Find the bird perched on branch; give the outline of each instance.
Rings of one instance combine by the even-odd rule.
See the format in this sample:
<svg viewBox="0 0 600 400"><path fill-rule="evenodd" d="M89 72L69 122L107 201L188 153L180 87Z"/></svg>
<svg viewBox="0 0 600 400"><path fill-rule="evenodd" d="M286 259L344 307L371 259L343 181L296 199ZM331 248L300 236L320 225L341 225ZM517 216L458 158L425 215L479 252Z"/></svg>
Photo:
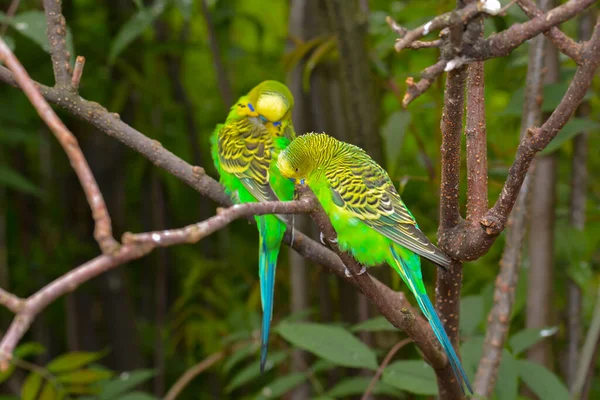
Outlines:
<svg viewBox="0 0 600 400"><path fill-rule="evenodd" d="M308 133L296 139L279 154L277 165L283 176L300 185L308 185L324 208L337 234L337 242L340 250L349 252L358 261L365 266L374 266L386 262L398 273L414 295L423 313L428 319L435 334L446 354L456 377L462 388L464 383L471 393L471 386L440 320L426 292L422 277L420 256L425 257L445 269L450 265L451 259L431 242L419 228L413 216L405 205L385 170L380 166L361 148L335 139L325 134Z"/></svg>
<svg viewBox="0 0 600 400"><path fill-rule="evenodd" d="M294 186L289 180L283 178L276 167L277 157L280 151L286 147L295 136L291 115L294 102L291 92L284 84L271 80L260 83L247 94L243 96L232 106L224 124L217 125L211 138L213 160L220 177L220 183L224 185L226 192L237 203L293 200ZM263 314L261 338L261 373L265 367L270 326L273 308L274 286L277 260L281 242L286 229L285 217L271 215L255 216L259 233L259 274Z"/></svg>

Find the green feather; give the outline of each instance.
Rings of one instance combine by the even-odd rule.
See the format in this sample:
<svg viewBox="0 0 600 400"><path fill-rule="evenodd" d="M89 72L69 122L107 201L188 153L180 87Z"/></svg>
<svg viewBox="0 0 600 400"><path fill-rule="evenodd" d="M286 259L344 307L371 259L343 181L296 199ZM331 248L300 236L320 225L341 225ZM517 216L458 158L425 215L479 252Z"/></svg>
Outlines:
<svg viewBox="0 0 600 400"><path fill-rule="evenodd" d="M338 245L342 251L350 252L364 266L375 266L385 262L396 270L410 289L445 351L458 380L464 383L471 392L471 387L458 358L426 293L421 273L420 255L445 268L450 265L451 259L434 245L429 240L420 230L413 216L403 202L386 172L360 148L337 140L325 134L312 133L298 137L278 156L278 166L283 176L309 186L325 210L337 234Z"/></svg>
<svg viewBox="0 0 600 400"><path fill-rule="evenodd" d="M240 98L236 104L232 106L225 123L217 125L211 137L211 152L214 163L226 192L237 203L259 202L273 200L289 201L293 199L294 185L288 179L284 178L276 167L276 161L279 154L295 136L291 118L293 103L292 94L286 86L276 81L265 81L258 85L247 95ZM259 271L263 312L261 358L261 372L265 367L269 332L273 306L276 264L282 239L286 229L285 219L273 215L255 216L259 233Z"/></svg>

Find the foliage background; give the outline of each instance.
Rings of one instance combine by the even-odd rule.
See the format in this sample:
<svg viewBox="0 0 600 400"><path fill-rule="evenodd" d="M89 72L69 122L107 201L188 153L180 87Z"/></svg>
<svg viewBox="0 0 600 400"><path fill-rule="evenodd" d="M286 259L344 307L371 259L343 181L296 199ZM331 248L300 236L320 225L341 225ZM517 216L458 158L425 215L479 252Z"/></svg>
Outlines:
<svg viewBox="0 0 600 400"><path fill-rule="evenodd" d="M36 398L45 386L68 391L71 398L86 394L92 398L148 399L161 396L188 369L215 352L227 350L225 359L194 379L179 398L276 398L304 384L316 398L344 398L362 393L386 352L403 337L373 312L358 314L358 297L317 266L309 265L307 283L291 280L288 265L294 261L286 247L281 254L276 287L275 330L270 347L271 371L259 377L256 345L260 316L260 299L256 267L256 230L241 220L197 245L168 248L96 279L45 309L20 348L20 357L43 368L27 364L0 375L0 393L21 393L22 398ZM71 34L72 53L87 57L80 95L104 105L131 125L187 161L202 166L214 177L208 138L216 124L224 120L233 93L234 99L264 79L288 80L293 69L301 69L307 92L318 90L317 77L340 58L326 33L320 41L308 43L289 33L290 1L214 0L207 2L227 83L219 85L200 1L186 0L143 2L71 0L62 3ZM23 297L99 252L91 236L92 224L82 192L62 152L23 95L3 84L0 90L0 285ZM423 230L434 240L438 216L440 120L443 97L443 79L403 111L389 83L404 89L404 80L437 61L437 50L393 52L394 35L384 21L389 14L405 27L415 27L454 7L453 1L395 1L369 0L368 61L377 89L379 135L383 138L383 162ZM511 328L496 393L499 399L517 398L518 384L523 382L541 399L565 392L561 359L565 349L566 277L575 280L584 292L583 329L586 333L596 299L600 241L600 180L590 173L586 229L581 233L568 226L571 138L583 128L591 130L590 149L599 148L599 80L588 95L592 116L571 121L549 147L559 158L557 189L553 306L555 322L546 331L555 353L554 373L527 363L523 350L541 339L540 332L523 331L526 307L525 291L535 289L535 282L527 282L528 256L524 253ZM113 216L116 233L182 226L214 214L216 206L138 155L79 120L60 114L81 142ZM527 60L527 43L507 57L486 62L486 104L491 200L497 197L517 148ZM473 374L478 360L503 243L501 237L486 256L465 266L461 321L464 367ZM23 0L4 37L36 81L53 82L43 15L38 1ZM410 344L400 351L377 388L378 398L435 394L435 378ZM544 111L551 111L560 100L575 68L572 62L562 59L560 83L544 87ZM507 16L486 19L486 35L527 19L513 6ZM309 306L303 313L290 313L292 286L302 284ZM293 349L309 350L304 367L294 371L291 360ZM427 264L423 267L429 293L433 295L434 266ZM375 273L402 290L399 279L382 269ZM591 150L588 171L598 171L600 160ZM12 315L0 309L0 329L7 327ZM576 36L576 20L562 25L568 35ZM594 379L590 399L600 396L600 379ZM343 118L334 106L323 101L335 118ZM111 394L111 385L124 388L119 395ZM63 354L62 363L50 361Z"/></svg>

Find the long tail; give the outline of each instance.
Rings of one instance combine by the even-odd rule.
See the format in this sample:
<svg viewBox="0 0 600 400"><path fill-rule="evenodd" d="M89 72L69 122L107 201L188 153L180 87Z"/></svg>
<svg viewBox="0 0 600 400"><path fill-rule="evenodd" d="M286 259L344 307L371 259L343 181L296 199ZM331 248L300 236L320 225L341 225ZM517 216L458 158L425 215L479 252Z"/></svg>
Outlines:
<svg viewBox="0 0 600 400"><path fill-rule="evenodd" d="M448 336L434 308L425 291L420 271L420 261L417 255L413 255L419 263L416 268L412 267L401 257L398 254L393 247L390 247L394 260L397 261L397 265L392 265L401 276L413 293L422 311L428 320L436 337L439 341L446 354L456 378L459 382L464 395L464 384L470 393L473 393L472 387Z"/></svg>
<svg viewBox="0 0 600 400"><path fill-rule="evenodd" d="M260 237L259 250L259 269L262 309L263 309L261 341L261 348L260 367L261 373L264 372L267 358L268 342L273 309L274 287L276 272L276 266L280 245L280 239L274 246L269 246L269 242L273 242L265 237L268 231L261 228L259 230Z"/></svg>

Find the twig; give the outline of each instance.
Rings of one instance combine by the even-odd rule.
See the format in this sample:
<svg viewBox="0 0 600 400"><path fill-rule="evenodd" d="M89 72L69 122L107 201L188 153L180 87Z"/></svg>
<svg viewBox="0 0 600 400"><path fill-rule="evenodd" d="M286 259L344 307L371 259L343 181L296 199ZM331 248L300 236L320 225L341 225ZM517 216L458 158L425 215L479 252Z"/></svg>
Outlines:
<svg viewBox="0 0 600 400"><path fill-rule="evenodd" d="M163 400L175 400L192 380L221 360L225 355L225 351L221 351L212 354L186 371L182 376L180 376L173 386L169 390Z"/></svg>
<svg viewBox="0 0 600 400"><path fill-rule="evenodd" d="M20 300L20 307L12 307L16 298L13 294L10 302L1 302L16 313L15 318L0 343L0 370L7 368L17 343L27 331L37 314L57 298L77 288L83 283L104 272L130 261L141 257L151 252L154 248L186 243L195 243L238 218L256 215L275 213L304 213L310 211L313 207L311 199L302 199L297 201L285 202L250 203L236 205L224 210L220 211L218 215L197 224L181 229L135 234L125 233L123 239L124 244L115 253L101 255L74 269L50 283L25 300Z"/></svg>
<svg viewBox="0 0 600 400"><path fill-rule="evenodd" d="M0 24L0 36L3 36L6 32L11 21L16 13L17 10L20 4L20 0L12 0L8 9L5 15L5 16L4 20L2 24Z"/></svg>
<svg viewBox="0 0 600 400"><path fill-rule="evenodd" d="M24 300L5 290L0 287L0 304L4 306L8 309L14 313L18 313L21 309L23 305Z"/></svg>
<svg viewBox="0 0 600 400"><path fill-rule="evenodd" d="M75 66L74 68L72 77L71 82L73 89L78 90L81 78L83 73L83 69L85 64L85 57L81 56L77 56Z"/></svg>
<svg viewBox="0 0 600 400"><path fill-rule="evenodd" d="M65 151L82 185L92 212L95 223L94 236L103 252L109 253L117 248L118 244L112 236L111 220L105 202L93 175L75 137L61 121L40 93L24 68L0 37L0 59L13 72L15 80L24 92L40 116L52 131Z"/></svg>
<svg viewBox="0 0 600 400"><path fill-rule="evenodd" d="M464 24L482 12L493 14L497 13L501 9L494 11L486 7L486 4L492 2L484 1L474 1L466 6L438 16L425 24L404 33L397 41L394 47L398 53L405 48L411 43L420 38L427 35L431 32L443 29L444 28ZM397 32L399 30L392 28ZM390 24L389 19L387 24Z"/></svg>
<svg viewBox="0 0 600 400"><path fill-rule="evenodd" d="M581 61L581 44L577 43L561 31L558 27L555 26L544 32L544 33L554 44L559 50L579 64ZM544 13L532 0L516 0L522 10L528 17L533 18L542 16Z"/></svg>
<svg viewBox="0 0 600 400"><path fill-rule="evenodd" d="M47 35L50 47L50 52L56 84L59 87L68 87L71 81L72 73L70 63L70 55L67 49L66 41L67 31L66 21L62 13L62 0L43 0L43 4L47 23Z"/></svg>
<svg viewBox="0 0 600 400"><path fill-rule="evenodd" d="M384 370L390 362L395 354L404 346L411 342L411 339L404 339L392 347L382 362L369 384L369 385L364 393L361 398L361 400L367 400L369 397L377 382L381 376Z"/></svg>
<svg viewBox="0 0 600 400"><path fill-rule="evenodd" d="M416 98L428 90L428 89L438 76L442 74L446 67L448 61L441 59L435 64L422 71L420 75L421 79L416 83L414 83L414 78L410 77L406 79L407 88L406 93L402 101L402 106L405 108Z"/></svg>
<svg viewBox="0 0 600 400"><path fill-rule="evenodd" d="M593 367L592 362L597 344L600 340L600 287L599 285L596 300L596 304L594 308L594 312L590 327L581 352L581 356L577 370L576 377L571 390L572 399L577 400L579 399L583 390L588 374L589 369Z"/></svg>
<svg viewBox="0 0 600 400"><path fill-rule="evenodd" d="M527 203L531 178L533 170L529 170L526 177L509 218L506 231L506 243L500 262L500 270L496 279L494 294L494 304L488 315L488 324L481 358L478 366L474 385L475 393L484 397L490 397L494 389L499 368L501 361L504 344L508 335L510 317L514 303L515 291L518 280L523 241L526 229ZM538 124L541 119L541 105L538 99L542 96L544 57L544 39L538 36L532 40L529 50L529 56L521 130L521 139L525 136L527 129Z"/></svg>

